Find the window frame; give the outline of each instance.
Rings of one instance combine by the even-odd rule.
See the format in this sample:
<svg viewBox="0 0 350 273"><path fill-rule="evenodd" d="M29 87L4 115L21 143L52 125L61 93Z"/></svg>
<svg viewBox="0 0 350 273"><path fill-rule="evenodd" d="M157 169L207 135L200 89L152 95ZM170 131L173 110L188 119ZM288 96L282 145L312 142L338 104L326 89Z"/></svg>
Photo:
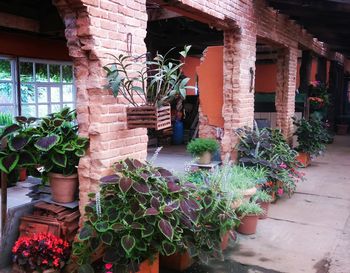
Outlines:
<svg viewBox="0 0 350 273"><path fill-rule="evenodd" d="M75 82L73 62L68 61L64 61L41 59L22 57L17 57L4 55L0 55L0 59L10 60L11 66L11 72L12 80L8 81L0 80L0 83L5 82L9 82L13 84L13 103L2 103L1 106L9 106L14 108L12 114L16 116L23 113L22 107L27 105L31 106L35 106L36 117L40 116L39 115L39 105L47 105L47 114L54 112L52 110L53 105L59 105L61 109L65 104L72 105L75 109L76 105L76 87ZM18 94L18 88L21 92L21 85L24 84L33 85L35 93L35 102L26 103L21 101L21 94ZM20 72L16 70L20 69L20 63L24 62L29 62L33 64L33 77L32 81L20 81ZM36 81L36 64L42 64L46 65L48 80L47 78L47 82L42 82ZM50 65L59 65L60 69L60 82L50 82ZM63 73L62 68L64 65L68 65L72 67L72 82L70 83L63 82ZM38 87L43 87L47 88L47 102L38 102ZM64 86L72 86L72 100L68 102L63 100L63 94ZM59 102L51 102L51 87L58 87L60 92L60 98Z"/></svg>

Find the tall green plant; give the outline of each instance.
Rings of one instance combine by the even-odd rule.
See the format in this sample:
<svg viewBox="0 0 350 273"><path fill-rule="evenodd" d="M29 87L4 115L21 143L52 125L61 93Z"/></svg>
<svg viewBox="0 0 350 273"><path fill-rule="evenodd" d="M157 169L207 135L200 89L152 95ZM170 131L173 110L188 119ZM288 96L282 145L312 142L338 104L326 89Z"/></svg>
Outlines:
<svg viewBox="0 0 350 273"><path fill-rule="evenodd" d="M117 56L112 55L115 61L103 67L107 73L107 84L105 87L112 90L114 96L122 95L128 102L134 106L139 106L141 100L141 104L153 105L159 107L171 101L178 96L185 100L186 94L186 89L193 88L186 85L190 79L183 76L181 69L184 64L182 61L169 58L168 57L173 48L164 55L157 53L153 60L140 64L136 62L134 57L121 55ZM181 58L185 58L190 50L190 46L185 46L184 50L179 53Z"/></svg>
<svg viewBox="0 0 350 273"><path fill-rule="evenodd" d="M299 151L308 153L313 156L317 156L322 154L326 148L325 144L328 140L328 132L323 123L320 119L315 118L311 118L308 120L302 118L298 120L294 118L293 121L297 128L294 134L297 136L298 144L296 149Z"/></svg>

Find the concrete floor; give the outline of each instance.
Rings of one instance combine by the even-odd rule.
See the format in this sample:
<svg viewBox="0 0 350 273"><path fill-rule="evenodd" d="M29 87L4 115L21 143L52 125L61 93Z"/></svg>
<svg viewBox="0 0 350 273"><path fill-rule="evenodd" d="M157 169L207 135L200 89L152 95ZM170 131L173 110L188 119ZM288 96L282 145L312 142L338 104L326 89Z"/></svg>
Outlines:
<svg viewBox="0 0 350 273"><path fill-rule="evenodd" d="M250 236L239 236L239 241L225 252L226 261L222 262L211 262L209 266L195 265L185 273L277 273L281 272L296 273L302 272L311 273L350 273L350 137L337 136L334 143L328 146L326 155L313 161L311 166L303 170L306 175L307 181L299 184L297 191L291 198L285 198L272 205L267 219L259 221L257 234ZM155 164L182 173L185 164L191 161L191 157L186 152L184 146L170 146L163 149L155 161ZM154 149L150 149L149 154L151 158ZM161 271L161 273L171 273L168 271ZM6 273L10 271L0 271L0 273Z"/></svg>

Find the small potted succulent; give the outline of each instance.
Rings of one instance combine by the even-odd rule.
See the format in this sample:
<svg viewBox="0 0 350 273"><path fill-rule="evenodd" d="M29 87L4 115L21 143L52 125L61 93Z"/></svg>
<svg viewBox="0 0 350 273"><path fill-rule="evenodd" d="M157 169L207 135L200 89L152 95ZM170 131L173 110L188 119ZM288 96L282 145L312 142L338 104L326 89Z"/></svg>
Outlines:
<svg viewBox="0 0 350 273"><path fill-rule="evenodd" d="M310 121L303 118L299 120L294 119L294 124L297 128L294 134L297 136L298 144L296 149L299 153L297 159L302 165L302 166L306 167L310 164L312 156L317 156L323 153L326 147L325 144L328 139L328 134L327 130L320 119L314 118L310 118Z"/></svg>
<svg viewBox="0 0 350 273"><path fill-rule="evenodd" d="M70 250L69 243L54 235L49 233L40 233L27 236L23 236L18 239L12 249L14 265L14 272L50 273L59 273L62 268L64 267L70 256Z"/></svg>
<svg viewBox="0 0 350 273"><path fill-rule="evenodd" d="M216 139L204 138L198 138L189 142L187 146L187 151L194 156L198 158L197 162L204 165L206 164L210 164L212 156L212 154L218 150L219 148L219 144Z"/></svg>
<svg viewBox="0 0 350 273"><path fill-rule="evenodd" d="M259 219L266 219L268 215L269 206L273 199L270 194L263 190L258 190L254 195L252 199L255 202L263 209L263 213L259 216Z"/></svg>
<svg viewBox="0 0 350 273"><path fill-rule="evenodd" d="M240 224L237 230L238 232L242 234L247 235L255 234L259 217L262 213L263 215L263 210L257 203L253 202L249 202L245 201L237 210L237 212L240 218Z"/></svg>

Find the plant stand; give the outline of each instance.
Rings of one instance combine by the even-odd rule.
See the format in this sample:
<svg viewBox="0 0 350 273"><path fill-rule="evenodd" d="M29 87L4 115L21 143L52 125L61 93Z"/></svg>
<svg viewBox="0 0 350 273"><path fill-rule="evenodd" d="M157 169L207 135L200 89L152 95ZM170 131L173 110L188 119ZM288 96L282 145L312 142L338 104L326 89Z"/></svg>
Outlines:
<svg viewBox="0 0 350 273"><path fill-rule="evenodd" d="M166 105L159 108L153 106L143 105L145 106L133 107L129 107L126 109L127 115L127 121L128 129L143 128L149 128L157 130L162 130L171 127L171 109L170 105Z"/></svg>

